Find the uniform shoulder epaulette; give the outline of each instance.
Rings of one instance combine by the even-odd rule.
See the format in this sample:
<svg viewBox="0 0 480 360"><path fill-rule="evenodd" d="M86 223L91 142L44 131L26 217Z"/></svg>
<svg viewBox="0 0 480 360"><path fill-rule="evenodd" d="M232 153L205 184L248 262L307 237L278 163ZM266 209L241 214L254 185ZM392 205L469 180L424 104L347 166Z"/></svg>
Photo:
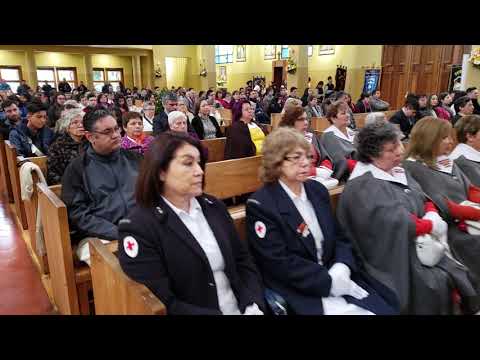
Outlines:
<svg viewBox="0 0 480 360"><path fill-rule="evenodd" d="M125 219L121 219L118 223L119 225L126 224L130 224L131 222L131 220L127 218L123 218Z"/></svg>
<svg viewBox="0 0 480 360"><path fill-rule="evenodd" d="M254 199L249 199L248 198L247 203L252 203L257 205L260 206L261 204L260 202Z"/></svg>

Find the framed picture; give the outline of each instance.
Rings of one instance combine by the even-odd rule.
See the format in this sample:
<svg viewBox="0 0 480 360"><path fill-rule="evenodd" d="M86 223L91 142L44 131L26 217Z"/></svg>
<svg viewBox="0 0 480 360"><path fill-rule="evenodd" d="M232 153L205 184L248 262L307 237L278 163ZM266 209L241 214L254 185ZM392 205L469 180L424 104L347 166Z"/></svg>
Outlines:
<svg viewBox="0 0 480 360"><path fill-rule="evenodd" d="M226 66L219 66L219 71L217 77L217 83L218 83L222 84L227 82L227 70Z"/></svg>
<svg viewBox="0 0 480 360"><path fill-rule="evenodd" d="M236 50L236 61L239 62L245 62L246 60L246 45L237 45Z"/></svg>
<svg viewBox="0 0 480 360"><path fill-rule="evenodd" d="M276 45L265 45L264 48L264 60L268 60L275 59L276 57Z"/></svg>
<svg viewBox="0 0 480 360"><path fill-rule="evenodd" d="M319 55L327 55L334 54L335 52L335 45L320 45L319 48Z"/></svg>

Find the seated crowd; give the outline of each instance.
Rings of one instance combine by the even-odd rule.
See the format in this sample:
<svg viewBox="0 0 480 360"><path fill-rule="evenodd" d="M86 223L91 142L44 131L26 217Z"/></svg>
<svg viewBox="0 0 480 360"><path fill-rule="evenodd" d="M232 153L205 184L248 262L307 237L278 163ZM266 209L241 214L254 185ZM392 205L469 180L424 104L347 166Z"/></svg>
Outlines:
<svg viewBox="0 0 480 360"><path fill-rule="evenodd" d="M480 111L475 88L436 95L407 94L403 107L388 119L383 112L390 106L380 98L380 92L363 93L355 105L347 92L334 91L330 81L296 96L297 88L265 88L261 81L232 92L210 90L198 94L192 89L179 88L159 96L156 91L121 89L115 94L108 85L99 94L84 87L58 92L49 88L32 96L28 92L3 98L0 131L23 157L47 156L47 184L62 184L61 197L67 207L72 243L77 260L90 263L88 241L94 237L106 242L119 240L118 255L122 269L129 277L147 286L165 305L169 314L229 314L258 315L275 313L302 314L475 314L480 311L480 175ZM225 160L261 155L261 188L245 198L246 243L240 238L225 202L203 192L208 151L201 141L225 137ZM345 186L335 211L331 208L329 191L340 184ZM312 118L326 117L331 125L319 134L312 130ZM353 113L368 113L363 128L356 125ZM280 113L278 129L268 129L272 113ZM231 123L221 117L220 108L231 109Z"/></svg>

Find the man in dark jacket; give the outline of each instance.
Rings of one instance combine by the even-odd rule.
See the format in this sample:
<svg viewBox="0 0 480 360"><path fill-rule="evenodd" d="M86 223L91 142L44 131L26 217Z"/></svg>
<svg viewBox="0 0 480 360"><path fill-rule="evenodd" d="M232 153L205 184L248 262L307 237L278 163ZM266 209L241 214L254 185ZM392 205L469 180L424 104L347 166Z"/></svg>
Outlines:
<svg viewBox="0 0 480 360"><path fill-rule="evenodd" d="M3 110L5 115L6 116L0 119L0 132L3 136L4 139L8 139L10 132L16 125L22 121L19 108L15 102L11 100L7 100L2 103Z"/></svg>
<svg viewBox="0 0 480 360"><path fill-rule="evenodd" d="M162 98L162 103L165 111L160 112L153 120L153 135L157 135L163 132L170 130L168 122L168 114L173 111L177 110L177 103L178 99L176 94L173 92L167 92Z"/></svg>
<svg viewBox="0 0 480 360"><path fill-rule="evenodd" d="M42 156L48 154L48 148L53 139L53 131L45 126L47 121L47 114L45 106L40 101L36 100L27 105L27 118L11 129L9 136L10 143L15 146L17 154L21 156L28 157Z"/></svg>
<svg viewBox="0 0 480 360"><path fill-rule="evenodd" d="M415 123L415 113L418 106L418 101L414 98L411 97L406 99L404 106L389 119L389 123L390 122L399 126L404 136L403 140L407 140L413 127Z"/></svg>
<svg viewBox="0 0 480 360"><path fill-rule="evenodd" d="M416 119L417 121L427 116L431 116L431 113L427 107L428 100L427 95L423 94L421 94L417 96L418 100L418 108L416 111Z"/></svg>
<svg viewBox="0 0 480 360"><path fill-rule="evenodd" d="M85 94L88 90L88 88L84 85L83 81L80 81L80 85L77 88L78 92L81 94Z"/></svg>
<svg viewBox="0 0 480 360"><path fill-rule="evenodd" d="M70 93L72 90L70 85L66 80L64 77L63 79L58 85L58 90L61 92L66 93Z"/></svg>
<svg viewBox="0 0 480 360"><path fill-rule="evenodd" d="M142 156L137 153L121 149L121 142L120 129L115 118L107 110L96 110L86 114L83 121L86 137L90 144L85 152L70 163L66 169L62 179L62 198L67 207L70 226L72 243L79 243L76 252L79 259L89 263L88 241L92 236L107 241L118 239L118 222L127 215L130 209L135 205L134 192L137 177Z"/></svg>
<svg viewBox="0 0 480 360"><path fill-rule="evenodd" d="M50 96L51 91L53 90L52 86L47 83L49 82L45 82L45 83L42 87L42 91L48 96Z"/></svg>
<svg viewBox="0 0 480 360"><path fill-rule="evenodd" d="M470 97L466 96L463 96L459 98L454 102L454 108L457 114L453 117L452 121L452 125L455 125L458 120L462 117L468 115L472 115L474 111L474 106Z"/></svg>

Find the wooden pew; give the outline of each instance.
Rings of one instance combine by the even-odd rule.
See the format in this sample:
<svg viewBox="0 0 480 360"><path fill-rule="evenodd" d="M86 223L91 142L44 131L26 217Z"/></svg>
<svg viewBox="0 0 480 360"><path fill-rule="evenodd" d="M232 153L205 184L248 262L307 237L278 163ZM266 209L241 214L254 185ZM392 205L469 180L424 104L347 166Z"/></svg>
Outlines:
<svg viewBox="0 0 480 360"><path fill-rule="evenodd" d="M60 184L50 188L41 183L37 183L38 197L38 201L42 214L42 222L49 267L54 303L60 313L65 315L76 314L90 314L88 298L88 292L91 288L91 279L90 270L87 265L79 265L75 267L70 237L67 210L65 205L59 197L61 190Z"/></svg>
<svg viewBox="0 0 480 360"><path fill-rule="evenodd" d="M15 147L8 141L5 141L5 148L12 189L17 217L19 218L22 228L26 230L28 228L28 224L25 210L23 202L21 199L21 194L19 174L19 170L17 166L17 155Z"/></svg>
<svg viewBox="0 0 480 360"><path fill-rule="evenodd" d="M108 245L103 244L99 239L95 239L89 242L91 257L91 272L96 315L166 315L166 308L162 302L145 286L130 279L122 270L117 257L115 247L118 247L118 241Z"/></svg>
<svg viewBox="0 0 480 360"><path fill-rule="evenodd" d="M36 185L40 180L35 172L32 175L34 187L30 200L23 200L27 221L27 226L32 250L38 261L40 273L43 274L49 274L46 254L41 254L37 248L36 235L36 227L38 203L38 193ZM27 160L34 163L40 167L45 178L47 175L47 156L28 158L28 159L18 156L17 161L22 161Z"/></svg>
<svg viewBox="0 0 480 360"><path fill-rule="evenodd" d="M325 117L312 117L311 120L311 128L315 131L322 132L326 129L332 125Z"/></svg>
<svg viewBox="0 0 480 360"><path fill-rule="evenodd" d="M263 156L258 156L207 163L205 171L205 193L212 195L220 199L225 199L256 191L262 184L257 173Z"/></svg>
<svg viewBox="0 0 480 360"><path fill-rule="evenodd" d="M228 120L232 121L232 113L231 109L221 108L219 108L217 109L221 116L223 120Z"/></svg>
<svg viewBox="0 0 480 360"><path fill-rule="evenodd" d="M353 115L355 116L354 117L355 123L358 129L363 128L365 125L366 115L367 117L368 113L357 113Z"/></svg>
<svg viewBox="0 0 480 360"><path fill-rule="evenodd" d="M275 130L278 126L281 120L281 113L271 113L270 116L271 120L271 124L272 130Z"/></svg>
<svg viewBox="0 0 480 360"><path fill-rule="evenodd" d="M222 137L222 138L211 139L207 140L201 140L202 145L206 147L208 150L208 162L212 162L223 161L224 159L224 153L225 149L226 137Z"/></svg>
<svg viewBox="0 0 480 360"><path fill-rule="evenodd" d="M8 202L13 203L14 199L11 182L6 152L5 147L5 142L1 133L0 135L0 191L5 195L8 200Z"/></svg>

